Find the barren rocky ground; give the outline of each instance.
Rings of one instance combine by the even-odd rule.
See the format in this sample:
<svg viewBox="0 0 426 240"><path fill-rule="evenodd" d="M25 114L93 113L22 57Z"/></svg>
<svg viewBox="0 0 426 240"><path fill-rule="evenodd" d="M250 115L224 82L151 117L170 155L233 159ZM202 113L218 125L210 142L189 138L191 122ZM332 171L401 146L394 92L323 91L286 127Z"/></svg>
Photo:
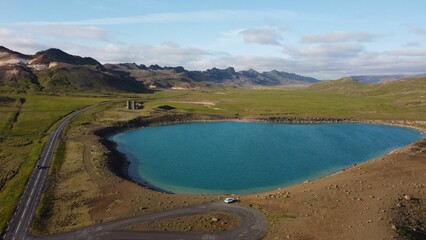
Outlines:
<svg viewBox="0 0 426 240"><path fill-rule="evenodd" d="M268 217L269 229L266 239L376 239L403 238L403 234L413 236L424 236L424 214L426 194L426 138L418 142L388 154L322 178L275 190L270 192L239 196L240 204L260 209ZM93 124L83 124L72 130L66 144L72 151L67 151L66 160L60 172L55 192L54 214L50 220L49 232L58 232L77 228L82 226L135 215L146 214L213 200L221 199L226 196L178 195L157 192L118 177L108 169L105 159L107 150L91 132L100 126ZM174 219L134 226L133 230L196 231L228 230L238 226L238 220L226 215L213 216L196 216ZM225 222L226 227L220 225Z"/></svg>

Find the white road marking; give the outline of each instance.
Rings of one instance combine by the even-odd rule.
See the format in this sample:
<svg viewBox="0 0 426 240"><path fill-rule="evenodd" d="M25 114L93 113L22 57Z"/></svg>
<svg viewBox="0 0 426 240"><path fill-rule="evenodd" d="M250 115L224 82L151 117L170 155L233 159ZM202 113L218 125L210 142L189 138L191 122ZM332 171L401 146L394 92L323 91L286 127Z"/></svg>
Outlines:
<svg viewBox="0 0 426 240"><path fill-rule="evenodd" d="M39 173L41 172L38 173L34 185L31 192L29 196L22 215L21 215L19 223L15 231L16 234L20 228L21 225L24 217L25 217L26 212L28 208L27 208L32 199L35 188L36 189L38 181L39 181L41 175L43 175ZM58 131L55 131L55 133L53 137L51 143L50 141L49 147L47 151L48 154L50 152L54 141L53 141L56 137ZM44 158L44 163L46 160L46 158Z"/></svg>
<svg viewBox="0 0 426 240"><path fill-rule="evenodd" d="M43 159L43 165L45 165L47 159L49 159L48 155L51 155L51 150L55 142L54 140L58 137L59 134L62 130L65 124L65 122L69 120L69 118L68 118L61 123L54 133L50 142L47 150ZM23 212L20 218L20 220L15 232L16 233L18 232L25 216L27 209L28 211L28 206L33 196L34 191L36 188L41 175L39 171L38 173L34 185L31 192L29 196ZM18 205L18 209L19 209L21 205L22 199L21 199ZM28 194L25 190L24 195ZM15 214L19 211L16 211L14 215L17 215ZM15 240L15 237L11 238ZM30 178L30 183L31 181L31 176Z"/></svg>
<svg viewBox="0 0 426 240"><path fill-rule="evenodd" d="M22 200L27 198L27 201L20 217L18 225L11 239L14 240L17 236L14 234L18 233L23 221L25 220L25 215L27 211L33 197L34 196L36 200L41 195L42 191L41 191L45 181L45 179L48 174L48 172L35 171L33 170L28 180L28 183L25 187L21 198L14 213L13 217L8 224L4 238L8 235L9 230L17 213L21 211L22 205ZM47 149L42 152L40 161L41 160L42 165L46 165L46 163L51 161L53 155L52 148L56 146L57 139L62 132L66 124L74 118L86 109L81 109L66 117L56 128L51 136L48 140L49 145ZM30 211L30 215L26 224L28 225L31 221L34 214L34 210ZM24 226L25 228L24 235L26 235L28 226ZM30 194L28 196L29 188L33 186ZM34 181L34 174L38 175ZM40 176L42 176L41 182L39 185ZM31 208L34 209L36 205L35 203ZM34 192L37 189L35 196ZM40 187L37 186L40 185Z"/></svg>

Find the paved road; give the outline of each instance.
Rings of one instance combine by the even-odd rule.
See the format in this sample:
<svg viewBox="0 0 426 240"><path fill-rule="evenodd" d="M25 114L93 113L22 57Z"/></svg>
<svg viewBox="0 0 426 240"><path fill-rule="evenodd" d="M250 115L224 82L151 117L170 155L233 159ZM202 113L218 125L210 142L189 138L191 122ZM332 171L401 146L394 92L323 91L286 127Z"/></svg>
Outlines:
<svg viewBox="0 0 426 240"><path fill-rule="evenodd" d="M170 210L149 215L143 215L87 227L74 231L55 235L34 237L33 239L41 239L46 240L57 239L66 240L89 239L98 240L129 239L148 239L152 240L159 239L163 240L172 239L200 239L204 240L225 239L234 239L255 240L262 239L267 230L267 222L265 217L258 210L240 206L236 204L228 204L221 202L213 202ZM207 213L213 211L221 211L233 214L239 218L240 224L235 230L226 232L210 233L186 232L188 233L178 232L138 232L125 230L125 226L130 226L134 224L174 217L181 217L181 216Z"/></svg>
<svg viewBox="0 0 426 240"><path fill-rule="evenodd" d="M49 171L48 168L40 169L35 168L31 174L22 196L13 216L9 223L4 236L4 239L9 240L21 240L26 238L31 221L35 212ZM82 112L94 106L90 106L76 111L65 117L50 135L43 151L37 164L43 166L49 166L53 157L54 152L59 141L62 135L63 130L66 125L78 115Z"/></svg>
<svg viewBox="0 0 426 240"><path fill-rule="evenodd" d="M48 169L39 169L35 168L32 173L13 217L9 222L4 238L6 240L41 239L49 240L54 239L69 240L86 239L145 239L201 239L205 240L222 239L261 239L265 234L267 230L267 221L264 216L257 210L240 206L236 204L226 204L222 202L205 203L203 204L166 211L149 215L138 216L129 218L87 227L74 231L48 236L31 236L28 231L42 193L43 189L48 173ZM239 218L241 224L234 231L215 233L190 233L168 232L145 232L125 231L125 227L134 224L167 218L206 213L214 211L223 211L233 214ZM64 118L51 134L41 155L38 165L49 166L58 142L61 138L64 127L72 120L82 112L94 106L90 106L76 111Z"/></svg>

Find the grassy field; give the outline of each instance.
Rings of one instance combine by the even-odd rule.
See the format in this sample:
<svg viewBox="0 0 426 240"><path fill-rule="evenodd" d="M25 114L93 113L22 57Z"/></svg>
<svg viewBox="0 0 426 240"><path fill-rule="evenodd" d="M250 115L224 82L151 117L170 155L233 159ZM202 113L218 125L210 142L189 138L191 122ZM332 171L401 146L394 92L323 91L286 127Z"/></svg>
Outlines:
<svg viewBox="0 0 426 240"><path fill-rule="evenodd" d="M161 111L157 108L165 104L176 108L170 112L185 112L230 115L238 115L246 117L281 116L326 117L364 119L426 120L426 78L410 80L409 84L402 82L385 85L368 85L345 81L334 83L322 83L313 87L303 88L240 89L231 87L194 90L172 90L158 91L153 94L134 95L122 96L123 102L107 104L88 111L74 121L68 129L74 130L77 126L88 123L95 122L105 126L119 120L126 120L142 115L146 116ZM25 95L2 95L0 99L0 171L0 230L4 228L15 207L27 180L42 150L47 138L45 134L60 119L67 114L76 109L108 99L118 99L114 96L85 96L81 95L71 96ZM143 102L144 110L126 110L124 102L125 97L136 97Z"/></svg>
<svg viewBox="0 0 426 240"><path fill-rule="evenodd" d="M12 95L10 96L0 96L1 99L8 99L8 101L2 101L0 108L0 127L1 131L0 150L0 190L0 229L4 229L6 223L14 210L28 178L42 150L47 138L45 134L59 119L76 109L105 100L106 98L73 96L19 95Z"/></svg>
<svg viewBox="0 0 426 240"><path fill-rule="evenodd" d="M360 95L350 95L335 91L320 91L308 88L295 88L268 90L248 90L227 88L202 91L179 91L179 95L174 91L166 91L153 95L159 98L148 100L144 104L146 108L143 112L147 114L158 106L167 105L177 108L173 111L232 115L237 114L244 116L293 116L351 118L360 119L390 119L413 120L426 120L426 99L418 94L404 94L396 95L382 94Z"/></svg>

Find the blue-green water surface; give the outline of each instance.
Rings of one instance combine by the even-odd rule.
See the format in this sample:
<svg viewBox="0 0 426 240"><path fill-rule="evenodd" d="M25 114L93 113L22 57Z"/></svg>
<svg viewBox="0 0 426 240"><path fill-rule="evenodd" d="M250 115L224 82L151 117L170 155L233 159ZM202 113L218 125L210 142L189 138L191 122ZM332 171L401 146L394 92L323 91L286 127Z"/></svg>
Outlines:
<svg viewBox="0 0 426 240"><path fill-rule="evenodd" d="M280 124L253 122L211 122L207 123L191 123L135 129L114 135L110 139L117 143L117 149L125 154L130 162L129 175L136 181L149 184L164 190L176 193L206 194L221 193L236 193L240 194L266 191L326 175L354 164L362 162L386 153L393 149L406 145L422 138L422 134L418 131L406 128L365 124Z"/></svg>

